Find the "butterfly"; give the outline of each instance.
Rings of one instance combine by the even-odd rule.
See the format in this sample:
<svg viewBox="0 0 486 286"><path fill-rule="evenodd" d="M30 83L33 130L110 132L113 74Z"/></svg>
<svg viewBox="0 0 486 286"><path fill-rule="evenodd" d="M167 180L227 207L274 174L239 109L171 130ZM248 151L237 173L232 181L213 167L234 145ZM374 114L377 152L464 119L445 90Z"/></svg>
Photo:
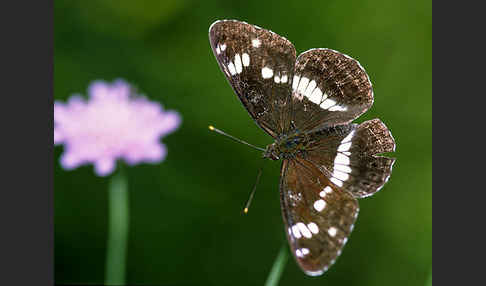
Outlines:
<svg viewBox="0 0 486 286"><path fill-rule="evenodd" d="M370 196L382 188L389 179L395 159L379 154L395 151L395 142L389 130L381 120L375 119L356 124L350 123L373 105L373 91L369 77L358 61L342 53L329 49L311 49L296 56L296 50L291 42L271 31L244 22L233 20L221 20L213 23L209 30L210 44L219 66L242 103L258 126L273 138L274 142L266 147L263 157L273 160L282 160L280 179L280 202L285 231L291 251L298 265L308 276L322 275L338 258L352 231L359 212L358 199Z"/></svg>

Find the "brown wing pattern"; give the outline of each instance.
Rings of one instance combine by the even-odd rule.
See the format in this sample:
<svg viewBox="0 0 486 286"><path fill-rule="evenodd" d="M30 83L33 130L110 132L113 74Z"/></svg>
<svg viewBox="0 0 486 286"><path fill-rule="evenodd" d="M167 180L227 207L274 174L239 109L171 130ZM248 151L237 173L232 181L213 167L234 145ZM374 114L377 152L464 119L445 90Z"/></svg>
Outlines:
<svg viewBox="0 0 486 286"><path fill-rule="evenodd" d="M373 104L373 93L371 83L367 74L359 62L346 55L330 49L312 49L299 55L296 62L292 86L293 109L292 118L295 126L301 131L307 131L324 126L331 126L349 123L367 110Z"/></svg>
<svg viewBox="0 0 486 286"><path fill-rule="evenodd" d="M216 21L210 28L209 35L212 49L221 69L225 75L244 106L259 126L274 138L289 130L290 122L290 113L291 83L296 55L294 46L286 39L270 31L242 22L232 20Z"/></svg>
<svg viewBox="0 0 486 286"><path fill-rule="evenodd" d="M396 159L378 155L376 154L395 151L395 142L388 128L378 118L364 122L361 125L353 124L324 128L316 132L310 134L312 142L306 152L308 160L314 163L330 180L334 185L347 191L357 198L367 197L380 190L387 181L391 174L393 164Z"/></svg>
<svg viewBox="0 0 486 286"><path fill-rule="evenodd" d="M281 207L287 236L291 251L302 270L307 274L313 276L320 275L332 265L340 254L352 230L359 211L358 202L351 195L332 184L319 169L310 162L301 158L285 160L282 165L280 187Z"/></svg>

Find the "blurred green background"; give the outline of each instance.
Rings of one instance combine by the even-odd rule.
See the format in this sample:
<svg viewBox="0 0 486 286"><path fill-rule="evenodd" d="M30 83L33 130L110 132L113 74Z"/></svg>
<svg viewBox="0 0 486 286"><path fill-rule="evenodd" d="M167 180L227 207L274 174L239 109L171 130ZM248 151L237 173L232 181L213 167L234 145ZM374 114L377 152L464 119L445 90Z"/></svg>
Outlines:
<svg viewBox="0 0 486 286"><path fill-rule="evenodd" d="M74 93L84 93L92 80L123 78L135 85L150 98L182 113L183 123L179 130L163 139L169 150L166 160L158 165L143 164L128 169L131 214L127 264L127 283L158 285L263 285L284 238L278 191L280 163L262 160L259 152L207 131L209 123L260 147L271 143L271 139L253 123L221 72L211 51L208 39L208 27L217 19L239 19L271 30L291 40L299 53L311 48L326 47L343 52L359 60L368 72L374 86L375 104L357 122L380 117L391 130L397 143L396 160L390 181L373 197L360 200L361 212L352 235L341 256L330 270L320 277L306 277L291 257L279 285L426 285L432 265L432 1L393 1L383 0L361 1L157 1L104 0L100 1L57 1L55 5L55 100L65 100ZM55 192L55 279L57 283L103 283L107 225L107 189L109 179L95 176L91 165L66 172L57 163L63 147L56 147L54 172ZM265 169L248 216L243 216L241 211L261 165Z"/></svg>

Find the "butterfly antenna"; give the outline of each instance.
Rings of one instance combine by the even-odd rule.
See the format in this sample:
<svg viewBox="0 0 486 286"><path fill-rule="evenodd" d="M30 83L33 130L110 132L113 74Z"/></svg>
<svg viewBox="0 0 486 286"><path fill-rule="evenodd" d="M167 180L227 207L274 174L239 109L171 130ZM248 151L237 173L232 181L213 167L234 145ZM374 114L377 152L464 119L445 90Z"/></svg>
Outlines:
<svg viewBox="0 0 486 286"><path fill-rule="evenodd" d="M233 136L226 133L221 130L218 129L211 125L209 126L209 130L213 131L230 138L235 141L246 145L258 150L265 152L265 149L255 146L251 144Z"/></svg>
<svg viewBox="0 0 486 286"><path fill-rule="evenodd" d="M257 186L262 173L262 169L264 168L260 168L260 169L258 173L256 181L254 185L253 189L250 194L247 202L246 202L244 210L243 209L244 214L247 214L248 212L249 207L256 191L256 188Z"/></svg>

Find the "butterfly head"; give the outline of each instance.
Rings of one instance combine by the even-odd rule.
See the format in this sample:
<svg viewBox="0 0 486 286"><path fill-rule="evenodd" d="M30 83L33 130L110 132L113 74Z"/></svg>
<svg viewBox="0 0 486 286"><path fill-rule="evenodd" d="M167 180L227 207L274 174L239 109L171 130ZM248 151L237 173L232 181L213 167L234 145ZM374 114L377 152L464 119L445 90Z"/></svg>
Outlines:
<svg viewBox="0 0 486 286"><path fill-rule="evenodd" d="M280 155L280 151L277 144L276 143L272 143L272 144L267 145L265 152L263 154L263 158L267 158L273 160L279 160L280 158L279 153Z"/></svg>

